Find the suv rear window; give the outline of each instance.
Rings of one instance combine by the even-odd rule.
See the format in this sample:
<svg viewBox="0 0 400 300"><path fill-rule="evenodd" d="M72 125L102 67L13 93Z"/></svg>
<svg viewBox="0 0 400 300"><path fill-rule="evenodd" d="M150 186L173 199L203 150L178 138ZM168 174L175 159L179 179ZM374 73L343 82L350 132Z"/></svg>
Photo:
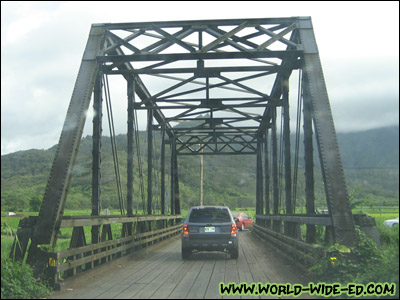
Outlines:
<svg viewBox="0 0 400 300"><path fill-rule="evenodd" d="M231 222L231 220L229 212L227 209L215 208L197 208L199 209L194 209L192 210L189 218L189 222L194 223L224 223Z"/></svg>

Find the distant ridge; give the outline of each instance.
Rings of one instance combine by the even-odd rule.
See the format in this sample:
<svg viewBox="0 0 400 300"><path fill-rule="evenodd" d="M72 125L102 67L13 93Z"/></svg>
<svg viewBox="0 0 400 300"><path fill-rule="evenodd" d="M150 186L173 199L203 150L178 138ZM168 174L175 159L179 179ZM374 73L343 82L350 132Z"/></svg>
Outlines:
<svg viewBox="0 0 400 300"><path fill-rule="evenodd" d="M342 157L343 166L349 168L399 168L399 126L392 126L359 132L345 133L338 133L338 141Z"/></svg>
<svg viewBox="0 0 400 300"><path fill-rule="evenodd" d="M365 198L372 203L378 201L382 203L398 205L399 191L399 125L360 132L341 133L337 135L349 193L356 188L358 192L357 197ZM7 154L1 156L1 202L2 210L23 207L28 208L32 198L42 198L56 150L56 145L46 150L38 150L34 149ZM236 156L206 156L205 161L205 197L213 200L217 204L227 203L228 198L232 207L245 207L254 206L255 196L255 156L245 155L239 161ZM90 207L91 189L91 162L92 140L91 136L87 136L82 139L72 178L70 191L68 195L67 208ZM183 207L198 203L199 187L199 156L179 156L179 163L180 191ZM116 202L115 185L110 143L110 138L105 136L102 140L102 184L103 207L112 207ZM119 134L116 138L118 147L123 187L126 182L126 135ZM299 174L298 194L301 198L304 190L303 170ZM146 162L147 152L144 145L146 138L145 132L140 132L142 154ZM138 193L138 170L134 169L135 193ZM154 141L157 148L155 155L159 155L160 140L158 133ZM302 169L304 155L301 150L302 140L299 155L299 168ZM317 145L314 145L315 165L319 169ZM322 187L316 190L320 198L324 197ZM321 179L317 179L319 186L323 186ZM147 175L147 166L144 162L144 171ZM137 168L137 157L135 157L134 167ZM294 134L292 134L292 145L294 145ZM167 175L170 166L167 161Z"/></svg>

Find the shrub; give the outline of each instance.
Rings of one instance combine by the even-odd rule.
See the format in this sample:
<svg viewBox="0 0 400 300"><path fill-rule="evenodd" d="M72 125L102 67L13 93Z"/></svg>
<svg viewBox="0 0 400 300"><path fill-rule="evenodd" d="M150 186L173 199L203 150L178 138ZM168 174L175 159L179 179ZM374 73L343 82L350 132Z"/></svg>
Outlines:
<svg viewBox="0 0 400 300"><path fill-rule="evenodd" d="M42 297L51 293L51 289L45 285L41 283L38 279L34 278L32 270L29 265L19 262L14 262L9 258L2 255L1 258L1 299L25 299L38 298Z"/></svg>
<svg viewBox="0 0 400 300"><path fill-rule="evenodd" d="M17 262L8 257L11 247L5 246L3 250L3 237L2 239L1 264L1 299L24 299L39 298L51 293L52 289L47 286L33 276L33 271L29 265L23 262ZM5 240L12 240L15 235L14 231L5 220L1 225L2 232L9 237L4 239ZM10 242L9 246L11 246Z"/></svg>
<svg viewBox="0 0 400 300"><path fill-rule="evenodd" d="M382 283L387 282L396 284L396 294L394 298L398 299L399 269L399 258L398 231L393 233L393 237L385 238L391 242L385 245L382 250L378 249L375 243L369 238L358 228L356 228L357 238L357 243L354 247L350 248L337 244L330 247L331 255L323 258L309 270L315 271L318 277L321 282L337 282L345 284L352 282L362 284L367 284L370 282ZM397 235L397 241L394 236Z"/></svg>
<svg viewBox="0 0 400 300"><path fill-rule="evenodd" d="M398 226L392 227L388 227L380 225L378 225L379 232L382 245L397 245L398 247L399 241L399 228Z"/></svg>

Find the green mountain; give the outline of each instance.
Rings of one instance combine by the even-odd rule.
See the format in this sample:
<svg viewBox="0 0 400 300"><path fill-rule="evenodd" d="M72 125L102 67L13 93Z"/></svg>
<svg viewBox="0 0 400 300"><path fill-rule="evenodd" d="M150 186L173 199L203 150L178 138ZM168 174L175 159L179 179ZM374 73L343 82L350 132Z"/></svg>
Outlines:
<svg viewBox="0 0 400 300"><path fill-rule="evenodd" d="M399 126L352 133L337 134L349 193L353 193L354 200L363 200L366 205L399 205ZM44 193L56 149L56 145L47 150L30 150L17 152L1 156L1 210L37 210ZM255 156L245 155L241 156L204 156L204 204L226 204L233 208L242 207L255 207L255 173L256 161ZM91 153L92 141L91 136L82 138L65 208L76 209L90 208L91 190ZM181 206L185 208L199 204L200 194L200 156L178 156ZM109 136L102 138L102 208L118 208L118 198L110 140ZM140 155L135 147L134 168L134 208L139 211L145 207L147 184L147 165L146 132L140 132ZM155 149L153 178L154 210L159 211L160 195L159 186L160 136L156 134L154 140ZM118 135L116 139L123 197L126 198L126 135ZM298 179L297 184L297 206L302 206L304 202L304 191L302 142L300 142ZM325 202L324 190L316 151L315 150L316 182L316 205L324 208ZM168 161L170 153L167 146L166 157L166 191L167 203L170 193L169 175L170 169ZM142 176L138 166L138 161L144 161ZM140 182L144 182L142 195ZM280 198L284 204L284 191ZM295 136L291 138L294 146Z"/></svg>
<svg viewBox="0 0 400 300"><path fill-rule="evenodd" d="M387 128L374 129L362 132L343 134L338 134L338 141L342 155L343 164L345 168L358 168L362 169L371 168L371 169L378 168L389 168L399 169L399 127L385 127Z"/></svg>

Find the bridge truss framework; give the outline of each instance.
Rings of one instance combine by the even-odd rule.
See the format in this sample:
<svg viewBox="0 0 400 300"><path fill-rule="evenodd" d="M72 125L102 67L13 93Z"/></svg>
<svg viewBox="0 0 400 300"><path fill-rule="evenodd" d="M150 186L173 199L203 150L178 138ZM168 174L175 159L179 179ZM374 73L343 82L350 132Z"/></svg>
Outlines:
<svg viewBox="0 0 400 300"><path fill-rule="evenodd" d="M257 157L256 207L257 221L279 233L281 221L285 223L285 236L296 237L295 222L307 223L307 243L315 242L315 225L326 225L337 242L349 246L355 242L355 232L335 130L317 46L310 17L184 21L133 23L92 24L73 92L38 218L35 221L28 236L32 241L29 253L34 261L37 246L43 244L55 244L59 227L63 219L63 212L88 108L93 94L93 106L96 113L93 119L93 161L92 216L100 216L102 107L104 83L103 76L124 76L127 88L128 175L127 192L127 216L133 216L133 158L135 111L147 110L148 146L148 166L147 213L152 215L152 131L160 131L162 136L161 155L161 214L180 215L178 172L178 155L236 155L251 154ZM302 72L301 86L303 102L306 196L306 215L294 214L291 186L290 128L289 111L289 79L294 69ZM278 214L277 160L277 110L280 106L283 112L286 215ZM317 143L329 214L326 218L315 216L314 204L313 127ZM165 211L165 146L171 147L171 199L170 212ZM93 230L92 243L100 241L99 231ZM272 160L264 159L271 156Z"/></svg>

